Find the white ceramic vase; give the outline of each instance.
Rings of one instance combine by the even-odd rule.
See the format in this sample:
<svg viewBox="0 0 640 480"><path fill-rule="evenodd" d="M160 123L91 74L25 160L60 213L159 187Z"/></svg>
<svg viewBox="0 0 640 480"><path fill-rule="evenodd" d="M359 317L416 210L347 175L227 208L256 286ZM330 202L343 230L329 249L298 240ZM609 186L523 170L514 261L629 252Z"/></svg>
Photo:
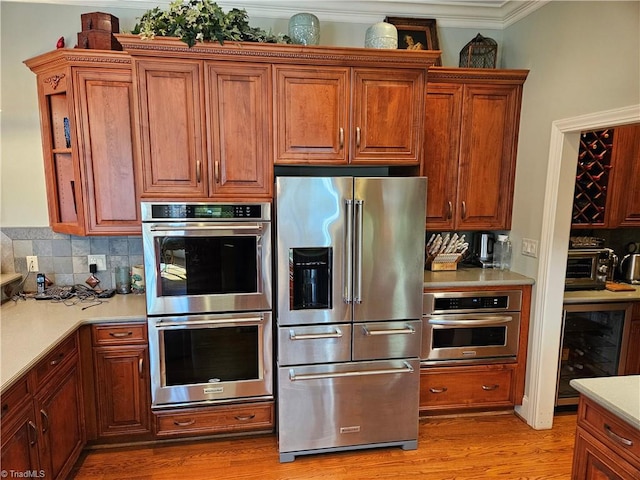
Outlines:
<svg viewBox="0 0 640 480"><path fill-rule="evenodd" d="M304 45L318 45L320 37L320 23L318 18L314 15L310 13L299 13L292 16L289 21L288 32L293 43Z"/></svg>
<svg viewBox="0 0 640 480"><path fill-rule="evenodd" d="M365 48L396 49L398 45L398 37L397 28L392 24L385 22L379 22L369 27L366 32L365 39Z"/></svg>

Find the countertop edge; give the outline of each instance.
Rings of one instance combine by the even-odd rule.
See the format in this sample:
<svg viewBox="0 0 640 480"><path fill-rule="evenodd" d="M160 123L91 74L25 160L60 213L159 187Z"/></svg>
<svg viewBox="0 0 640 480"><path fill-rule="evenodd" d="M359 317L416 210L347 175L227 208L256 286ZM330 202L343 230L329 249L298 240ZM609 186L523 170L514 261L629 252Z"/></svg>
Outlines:
<svg viewBox="0 0 640 480"><path fill-rule="evenodd" d="M640 375L629 375L631 376L615 377L595 378L575 379L570 381L570 385L581 394L597 403L607 410L627 423L640 430ZM615 402L612 392L619 393L619 390L611 388L618 381L631 383L638 388L636 405L632 406L634 412L628 411L629 405L621 406L620 402ZM604 387L603 383L609 384ZM628 394L633 395L634 391Z"/></svg>

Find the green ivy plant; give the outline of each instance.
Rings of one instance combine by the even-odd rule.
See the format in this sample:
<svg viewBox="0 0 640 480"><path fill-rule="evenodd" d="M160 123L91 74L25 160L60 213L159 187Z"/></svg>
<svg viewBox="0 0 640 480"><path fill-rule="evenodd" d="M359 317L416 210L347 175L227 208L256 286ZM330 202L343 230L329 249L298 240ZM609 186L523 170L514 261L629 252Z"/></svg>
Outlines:
<svg viewBox="0 0 640 480"><path fill-rule="evenodd" d="M237 41L271 43L291 43L289 37L283 34L274 34L249 25L247 11L234 8L226 13L216 3L209 0L176 0L169 4L168 10L164 11L157 7L145 12L134 27L132 33L137 34L144 39L151 39L157 36L168 36L179 37L191 48L199 41L217 41L222 45L225 40L232 41Z"/></svg>

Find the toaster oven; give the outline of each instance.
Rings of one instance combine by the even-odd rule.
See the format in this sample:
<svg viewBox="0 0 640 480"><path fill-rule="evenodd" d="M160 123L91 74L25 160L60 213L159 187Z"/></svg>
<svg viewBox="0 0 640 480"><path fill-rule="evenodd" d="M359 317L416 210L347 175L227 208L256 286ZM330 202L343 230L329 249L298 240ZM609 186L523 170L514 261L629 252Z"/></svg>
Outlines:
<svg viewBox="0 0 640 480"><path fill-rule="evenodd" d="M615 265L615 255L611 249L607 248L595 248L591 249L570 249L568 252L567 265L565 279L565 290L600 290L605 289L607 280L611 279Z"/></svg>

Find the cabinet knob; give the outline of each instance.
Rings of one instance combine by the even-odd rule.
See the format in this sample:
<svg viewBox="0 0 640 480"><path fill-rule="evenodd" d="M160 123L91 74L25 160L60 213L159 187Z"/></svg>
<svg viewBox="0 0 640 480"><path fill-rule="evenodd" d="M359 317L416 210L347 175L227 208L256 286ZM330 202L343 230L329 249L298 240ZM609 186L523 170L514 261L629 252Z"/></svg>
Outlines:
<svg viewBox="0 0 640 480"><path fill-rule="evenodd" d="M495 390L499 388L499 386L498 384L494 384L492 385L482 385L482 389L486 391L490 391Z"/></svg>
<svg viewBox="0 0 640 480"><path fill-rule="evenodd" d="M251 420L255 418L255 414L250 414L248 415L239 415L235 416L235 419L239 421L247 421Z"/></svg>
<svg viewBox="0 0 640 480"><path fill-rule="evenodd" d="M176 420L172 423L177 426L182 427L190 426L195 424L195 419L192 419L182 422Z"/></svg>
<svg viewBox="0 0 640 480"><path fill-rule="evenodd" d="M446 392L448 390L447 387L436 388L432 387L428 390L432 393L437 394Z"/></svg>

